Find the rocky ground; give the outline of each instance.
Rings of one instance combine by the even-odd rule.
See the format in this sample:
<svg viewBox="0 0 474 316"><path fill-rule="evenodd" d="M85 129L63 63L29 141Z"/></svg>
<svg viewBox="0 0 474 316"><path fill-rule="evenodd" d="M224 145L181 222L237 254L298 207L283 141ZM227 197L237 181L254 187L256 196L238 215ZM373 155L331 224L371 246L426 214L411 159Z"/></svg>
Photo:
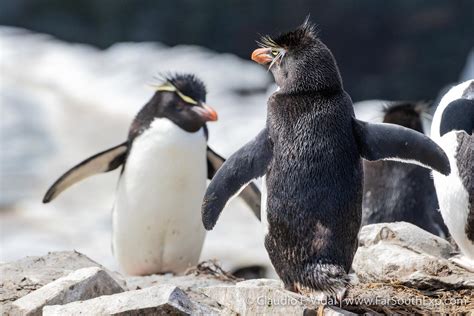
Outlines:
<svg viewBox="0 0 474 316"><path fill-rule="evenodd" d="M10 315L121 315L182 314L203 315L213 314L234 315L240 314L247 315L265 314L278 315L314 315L318 313L326 315L383 314L412 314L417 313L468 314L474 310L474 274L456 265L449 259L456 253L449 243L410 224L400 223L365 225L360 234L360 247L353 264L352 282L343 301L337 303L315 297L303 296L284 290L280 281L272 279L241 280L222 270L216 262L206 261L190 269L181 277L169 274L138 277L125 276L109 270L78 252L52 252L40 257L29 257L13 262L0 265L0 300L3 314Z"/></svg>

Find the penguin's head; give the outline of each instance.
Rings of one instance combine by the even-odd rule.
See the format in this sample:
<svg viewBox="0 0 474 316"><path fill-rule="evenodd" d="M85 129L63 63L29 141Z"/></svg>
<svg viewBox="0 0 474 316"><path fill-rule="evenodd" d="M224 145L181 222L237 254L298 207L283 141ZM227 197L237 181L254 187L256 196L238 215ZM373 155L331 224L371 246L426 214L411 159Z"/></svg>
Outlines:
<svg viewBox="0 0 474 316"><path fill-rule="evenodd" d="M326 46L318 37L315 26L307 18L304 23L294 30L280 35L274 38L267 36L263 36L258 43L260 47L253 52L251 57L253 61L266 66L272 73L278 86L283 90L290 92L315 91L323 91L340 90L342 87L342 81L334 57L330 51Z"/></svg>
<svg viewBox="0 0 474 316"><path fill-rule="evenodd" d="M169 119L181 128L188 132L195 132L205 125L207 121L217 121L217 112L205 103L206 97L206 88L202 81L195 76L190 74L175 74L164 78L163 82L155 87L157 91L145 107L151 107L154 117L165 117Z"/></svg>
<svg viewBox="0 0 474 316"><path fill-rule="evenodd" d="M386 123L390 123L400 125L417 131L423 133L422 118L421 116L425 113L428 108L429 103L424 101L418 102L405 101L401 101L388 106L385 110L383 122Z"/></svg>

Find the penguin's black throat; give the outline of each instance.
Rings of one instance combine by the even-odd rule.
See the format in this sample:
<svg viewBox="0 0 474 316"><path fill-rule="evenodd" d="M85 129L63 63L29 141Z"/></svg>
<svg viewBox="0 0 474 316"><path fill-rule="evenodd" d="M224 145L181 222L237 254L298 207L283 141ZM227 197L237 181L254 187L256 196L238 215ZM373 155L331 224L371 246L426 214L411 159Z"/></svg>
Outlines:
<svg viewBox="0 0 474 316"><path fill-rule="evenodd" d="M252 59L258 63L268 66L274 77L277 84L280 88L281 92L288 93L297 93L314 92L331 94L342 90L342 80L335 60L331 52L322 41L318 38L315 26L307 20L306 22L294 30L280 35L274 38L267 36L262 37L258 43L261 47L253 52Z"/></svg>

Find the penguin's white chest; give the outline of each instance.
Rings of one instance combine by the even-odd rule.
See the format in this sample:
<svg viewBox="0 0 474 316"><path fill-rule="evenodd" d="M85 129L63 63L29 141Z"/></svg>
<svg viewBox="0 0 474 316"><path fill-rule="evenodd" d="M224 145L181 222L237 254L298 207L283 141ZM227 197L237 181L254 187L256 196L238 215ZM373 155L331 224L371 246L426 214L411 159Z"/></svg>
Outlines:
<svg viewBox="0 0 474 316"><path fill-rule="evenodd" d="M122 268L129 274L140 275L162 272L171 272L180 273L198 262L205 235L200 216L200 209L206 186L207 173L206 152L207 145L203 130L189 134L167 119L156 119L149 128L135 139L125 165L124 171L119 182L113 214L113 243L114 253Z"/></svg>
<svg viewBox="0 0 474 316"><path fill-rule="evenodd" d="M464 186L460 177L456 159L456 155L458 144L455 130L435 139L438 144L442 147L449 159L450 163L451 171L450 175L445 176L433 170L433 177L437 193L440 210L444 221L449 230L451 235L465 255L472 260L474 260L474 243L468 239L466 232L466 228L469 212L469 193Z"/></svg>

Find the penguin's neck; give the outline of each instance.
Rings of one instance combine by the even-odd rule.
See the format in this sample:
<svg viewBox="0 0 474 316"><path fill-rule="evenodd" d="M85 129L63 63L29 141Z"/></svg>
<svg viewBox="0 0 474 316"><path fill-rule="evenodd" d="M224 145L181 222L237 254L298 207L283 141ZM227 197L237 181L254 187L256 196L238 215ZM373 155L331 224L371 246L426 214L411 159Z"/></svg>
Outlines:
<svg viewBox="0 0 474 316"><path fill-rule="evenodd" d="M314 75L313 74L314 78L308 78L310 77L303 78L295 77L293 78L289 77L288 80L281 84L279 91L280 93L284 93L292 95L297 94L313 94L330 95L338 93L342 90L342 82L337 82L334 78L325 82L320 82L319 79L320 77Z"/></svg>
<svg viewBox="0 0 474 316"><path fill-rule="evenodd" d="M275 80L280 87L282 93L293 94L311 93L332 94L342 91L343 87L342 79L338 68L334 60L327 60L299 66L294 65L289 68L284 75L279 74L275 76ZM320 63L325 63L323 68Z"/></svg>

